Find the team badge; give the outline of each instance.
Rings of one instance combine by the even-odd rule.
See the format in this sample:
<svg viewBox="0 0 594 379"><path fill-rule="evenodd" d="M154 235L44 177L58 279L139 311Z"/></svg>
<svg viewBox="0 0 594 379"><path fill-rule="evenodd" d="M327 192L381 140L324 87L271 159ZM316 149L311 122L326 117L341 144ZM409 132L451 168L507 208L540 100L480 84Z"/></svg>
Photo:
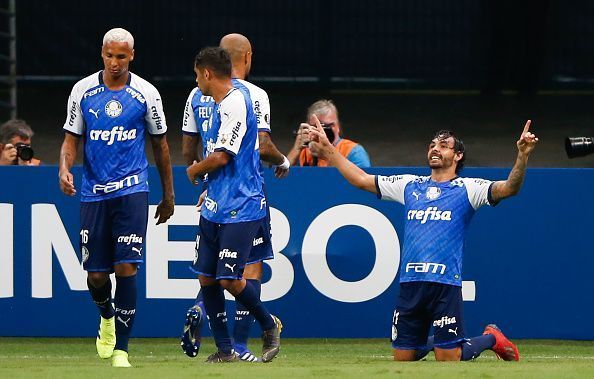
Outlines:
<svg viewBox="0 0 594 379"><path fill-rule="evenodd" d="M269 114L265 114L264 117L264 121L267 123L265 124L270 124L270 116Z"/></svg>
<svg viewBox="0 0 594 379"><path fill-rule="evenodd" d="M224 144L230 139L231 135L232 134L229 133L221 135L221 144Z"/></svg>
<svg viewBox="0 0 594 379"><path fill-rule="evenodd" d="M109 117L114 118L118 117L122 112L122 106L120 102L116 100L112 100L107 103L105 107L105 111L106 113Z"/></svg>
<svg viewBox="0 0 594 379"><path fill-rule="evenodd" d="M82 263L86 263L90 255L90 253L86 246L83 246L82 249Z"/></svg>
<svg viewBox="0 0 594 379"><path fill-rule="evenodd" d="M427 190L426 194L426 198L429 200L434 200L438 198L441 194L441 191L439 187L429 187Z"/></svg>

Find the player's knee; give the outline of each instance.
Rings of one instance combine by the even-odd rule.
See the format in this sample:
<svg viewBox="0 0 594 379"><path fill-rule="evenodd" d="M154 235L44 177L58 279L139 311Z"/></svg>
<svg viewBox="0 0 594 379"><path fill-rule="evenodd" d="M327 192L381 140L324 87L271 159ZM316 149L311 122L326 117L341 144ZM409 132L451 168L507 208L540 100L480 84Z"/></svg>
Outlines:
<svg viewBox="0 0 594 379"><path fill-rule="evenodd" d="M461 359L461 348L449 349L443 349L435 348L434 353L435 353L435 357L437 361L460 361Z"/></svg>
<svg viewBox="0 0 594 379"><path fill-rule="evenodd" d="M255 262L257 263L250 264L246 266L244 271L243 276L246 279L251 279L260 280L261 282L263 269L262 266L262 262Z"/></svg>
<svg viewBox="0 0 594 379"><path fill-rule="evenodd" d="M410 350L394 349L393 352L393 357L394 361L415 361L416 354L416 350Z"/></svg>
<svg viewBox="0 0 594 379"><path fill-rule="evenodd" d="M108 273L104 272L88 272L88 281L93 287L97 288L102 286L109 280L109 276Z"/></svg>
<svg viewBox="0 0 594 379"><path fill-rule="evenodd" d="M115 265L114 269L116 276L123 277L127 277L135 275L137 272L137 266L136 264L128 263L121 263L123 264L119 264Z"/></svg>
<svg viewBox="0 0 594 379"><path fill-rule="evenodd" d="M209 277L201 275L198 276L199 282L201 287L210 286L217 284L217 280L214 278Z"/></svg>
<svg viewBox="0 0 594 379"><path fill-rule="evenodd" d="M220 285L226 290L230 293L235 296L239 294L243 289L242 281L240 280L228 279L224 279L219 281Z"/></svg>

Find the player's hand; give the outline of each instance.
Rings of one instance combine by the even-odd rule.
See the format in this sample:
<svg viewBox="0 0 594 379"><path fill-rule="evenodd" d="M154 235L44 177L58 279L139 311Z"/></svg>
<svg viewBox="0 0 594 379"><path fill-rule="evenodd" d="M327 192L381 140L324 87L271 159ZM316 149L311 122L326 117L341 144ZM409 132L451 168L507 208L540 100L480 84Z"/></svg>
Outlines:
<svg viewBox="0 0 594 379"><path fill-rule="evenodd" d="M166 222L174 213L174 202L173 198L163 198L158 205L155 213L154 218L157 219L156 225Z"/></svg>
<svg viewBox="0 0 594 379"><path fill-rule="evenodd" d="M207 190L204 190L199 197L198 201L196 205L197 211L200 212L201 210L201 208L205 200L205 198L207 195Z"/></svg>
<svg viewBox="0 0 594 379"><path fill-rule="evenodd" d="M0 165L14 165L17 158L17 150L15 146L11 144L5 144L1 152L0 157Z"/></svg>
<svg viewBox="0 0 594 379"><path fill-rule="evenodd" d="M74 186L73 177L73 176L69 171L65 171L67 172L60 173L59 180L60 188L63 193L70 196L74 196L76 194L76 190Z"/></svg>
<svg viewBox="0 0 594 379"><path fill-rule="evenodd" d="M193 164L186 169L187 176L190 182L194 185L198 184L197 183L196 180L196 176L198 176L194 173L194 169L198 162L195 159L193 163Z"/></svg>
<svg viewBox="0 0 594 379"><path fill-rule="evenodd" d="M276 166L274 170L274 174L276 178L282 179L287 177L289 173L290 168L283 169L282 167L278 166Z"/></svg>
<svg viewBox="0 0 594 379"><path fill-rule="evenodd" d="M535 147L539 139L532 133L529 130L531 124L531 120L527 120L522 133L519 140L517 142L518 152L525 155L529 155Z"/></svg>

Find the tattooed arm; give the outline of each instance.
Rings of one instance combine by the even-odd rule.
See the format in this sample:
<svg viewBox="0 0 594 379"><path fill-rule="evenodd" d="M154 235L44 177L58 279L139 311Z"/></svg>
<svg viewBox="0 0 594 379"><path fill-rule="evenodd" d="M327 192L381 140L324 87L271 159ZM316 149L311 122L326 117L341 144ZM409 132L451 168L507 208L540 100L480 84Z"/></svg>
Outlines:
<svg viewBox="0 0 594 379"><path fill-rule="evenodd" d="M73 180L73 176L70 171L70 170L73 165L76 158L80 137L74 135L69 133L65 133L65 137L60 151L59 168L59 182L62 192L70 196L74 196L76 193Z"/></svg>
<svg viewBox="0 0 594 379"><path fill-rule="evenodd" d="M528 120L525 125L524 129L517 143L518 151L518 155L515 163L511 171L507 180L503 181L498 181L493 184L491 191L492 200L498 201L517 194L520 190L524 179L529 155L535 147L538 140L538 138L528 130L532 121Z"/></svg>

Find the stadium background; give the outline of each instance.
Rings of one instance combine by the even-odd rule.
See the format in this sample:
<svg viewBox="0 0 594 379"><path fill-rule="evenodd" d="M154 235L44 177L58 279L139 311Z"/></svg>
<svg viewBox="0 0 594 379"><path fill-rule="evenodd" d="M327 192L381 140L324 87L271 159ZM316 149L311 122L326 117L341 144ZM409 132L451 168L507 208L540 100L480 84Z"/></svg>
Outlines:
<svg viewBox="0 0 594 379"><path fill-rule="evenodd" d="M100 43L106 29L122 25L136 36L136 57L131 70L152 81L162 93L169 124L174 163L181 164L179 127L185 98L193 86L192 59L201 47L217 44L222 34L240 31L252 40L254 52L251 80L270 92L274 140L285 153L293 143L292 131L304 117L306 106L324 96L336 100L346 136L364 144L376 166L423 165L426 143L436 129L455 129L468 143L468 165L508 167L513 161L516 139L526 118L534 119L533 129L542 139L530 163L536 167L593 167L594 156L568 161L563 151L563 137L594 134L591 106L594 92L594 3L584 0L502 0L397 1L379 0L366 3L354 0L254 1L125 1L112 3L92 0L83 2L30 0L17 2L18 116L30 122L37 134L34 144L39 157L46 163L56 163L67 98L73 82L101 68Z"/></svg>
<svg viewBox="0 0 594 379"><path fill-rule="evenodd" d="M456 130L467 142L468 166L510 167L516 154L515 142L526 118L534 119L533 131L542 139L529 164L533 167L594 167L594 156L568 161L563 150L563 137L593 135L592 103L594 92L594 4L587 1L470 1L376 1L365 4L359 1L216 1L128 1L120 3L28 0L17 2L18 116L29 122L35 130L34 148L45 164L57 163L68 94L75 81L101 68L100 49L102 35L111 27L124 26L136 37L136 57L131 70L152 81L162 93L170 130L169 137L174 164L181 165L180 130L183 103L194 84L191 61L202 46L216 45L223 34L237 31L249 37L254 47L252 81L270 92L273 136L283 153L292 145L292 132L303 118L306 106L323 96L337 101L346 136L364 144L375 166L423 166L427 143L434 131L444 128ZM575 189L577 205L582 201L585 209L573 209L571 214L593 214L592 204L588 202L591 174ZM76 227L69 225L72 242L76 243ZM582 231L589 218L583 217L577 230ZM544 207L544 198L531 199ZM543 230L553 235L554 225ZM558 193L548 188L550 197ZM527 323L532 315L524 314ZM570 177L580 177L572 171Z"/></svg>

